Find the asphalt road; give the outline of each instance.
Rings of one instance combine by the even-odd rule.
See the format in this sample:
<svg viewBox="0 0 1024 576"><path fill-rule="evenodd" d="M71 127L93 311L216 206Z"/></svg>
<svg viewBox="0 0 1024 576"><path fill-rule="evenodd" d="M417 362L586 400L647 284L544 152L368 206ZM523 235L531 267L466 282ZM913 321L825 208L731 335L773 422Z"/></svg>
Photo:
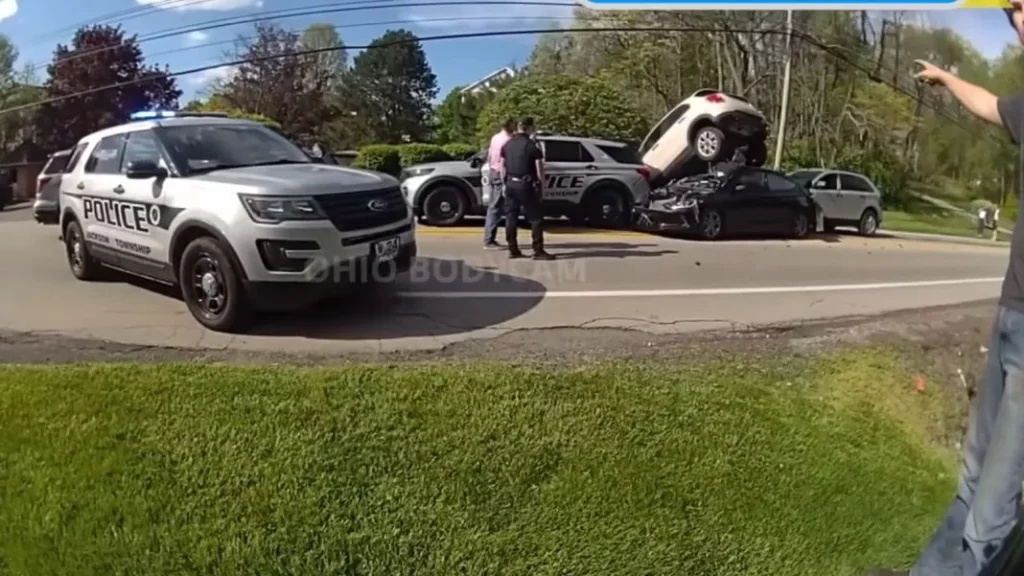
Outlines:
<svg viewBox="0 0 1024 576"><path fill-rule="evenodd" d="M0 303L0 332L97 339L137 345L222 349L258 353L262 351L336 354L438 349L455 342L493 337L525 329L582 328L630 328L659 334L734 327L742 328L973 302L996 297L1008 254L1005 249L907 240L831 237L797 241L760 240L707 243L660 238L632 233L550 234L549 250L560 257L555 262L508 261L502 253L484 252L479 248L479 230L420 230L420 263L392 289L373 289L301 314L267 316L248 336L225 335L202 330L179 301L163 287L124 277L97 283L78 282L69 273L55 227L36 225L24 209L0 213L0 260L4 265L4 293Z"/></svg>

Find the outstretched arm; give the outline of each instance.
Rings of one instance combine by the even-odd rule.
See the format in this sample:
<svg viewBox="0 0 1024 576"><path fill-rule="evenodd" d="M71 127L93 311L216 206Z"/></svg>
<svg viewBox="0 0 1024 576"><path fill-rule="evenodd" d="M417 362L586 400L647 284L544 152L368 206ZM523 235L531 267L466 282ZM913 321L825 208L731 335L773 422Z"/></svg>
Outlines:
<svg viewBox="0 0 1024 576"><path fill-rule="evenodd" d="M919 59L916 63L923 68L914 76L928 84L944 86L956 100L974 115L989 122L1006 127L1015 142L1019 142L1024 122L1024 96L1017 96L1006 98L999 98L984 88L966 81L949 72Z"/></svg>

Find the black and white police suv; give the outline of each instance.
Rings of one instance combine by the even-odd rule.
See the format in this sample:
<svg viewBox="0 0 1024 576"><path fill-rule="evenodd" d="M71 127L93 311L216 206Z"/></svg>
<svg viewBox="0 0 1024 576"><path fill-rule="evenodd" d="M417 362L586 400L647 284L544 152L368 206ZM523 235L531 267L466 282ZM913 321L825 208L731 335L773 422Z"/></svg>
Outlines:
<svg viewBox="0 0 1024 576"><path fill-rule="evenodd" d="M566 216L575 221L601 227L628 227L634 205L646 205L651 191L648 181L650 171L642 162L636 150L623 143L587 138L540 133L536 138L545 154L546 181L543 188L543 202L546 214L555 217ZM487 184L486 150L467 160L419 164L405 169L401 175L402 190L417 215L428 224L436 226L454 226L462 222L466 216L484 214L489 203L491 189Z"/></svg>
<svg viewBox="0 0 1024 576"><path fill-rule="evenodd" d="M108 267L179 287L190 312L206 328L221 331L243 331L255 310L301 308L355 283L390 280L411 266L417 251L413 215L394 178L379 173L317 163L286 138L254 122L210 114L137 113L129 123L93 133L78 142L61 180L60 225L71 272L82 281L96 278Z"/></svg>

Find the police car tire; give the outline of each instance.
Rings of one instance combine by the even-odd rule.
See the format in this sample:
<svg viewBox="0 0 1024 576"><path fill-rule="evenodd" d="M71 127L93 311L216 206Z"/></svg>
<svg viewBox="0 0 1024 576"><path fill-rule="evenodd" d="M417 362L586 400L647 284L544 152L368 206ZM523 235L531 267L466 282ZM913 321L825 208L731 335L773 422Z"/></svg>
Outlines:
<svg viewBox="0 0 1024 576"><path fill-rule="evenodd" d="M454 186L446 185L439 185L429 190L426 195L423 202L423 208L424 218L429 225L438 226L455 226L462 222L466 214L468 208L465 197L459 189ZM455 204L451 214L448 218L443 218L438 215L433 213L433 203L438 202L438 197L450 196L450 200Z"/></svg>
<svg viewBox="0 0 1024 576"><path fill-rule="evenodd" d="M614 187L602 187L587 193L584 210L586 211L588 224L593 227L619 228L624 227L628 224L628 210L622 195ZM617 217L610 221L603 216L604 199L612 201L617 205L619 212Z"/></svg>
<svg viewBox="0 0 1024 576"><path fill-rule="evenodd" d="M71 220L65 228L62 236L68 261L69 267L73 275L78 279L84 281L94 280L100 278L103 274L104 270L102 266L89 252L81 226L77 221ZM79 266L75 266L71 259L71 252L73 249L71 243L76 237L81 244L82 256L81 261Z"/></svg>
<svg viewBox="0 0 1024 576"><path fill-rule="evenodd" d="M248 300L239 276L226 252L221 246L219 241L213 237L205 236L191 241L184 250L180 259L178 277L183 299L194 318L205 327L220 332L239 332L246 328L250 319ZM204 253L215 261L227 288L227 302L222 313L215 316L208 316L197 304L191 280L193 266Z"/></svg>

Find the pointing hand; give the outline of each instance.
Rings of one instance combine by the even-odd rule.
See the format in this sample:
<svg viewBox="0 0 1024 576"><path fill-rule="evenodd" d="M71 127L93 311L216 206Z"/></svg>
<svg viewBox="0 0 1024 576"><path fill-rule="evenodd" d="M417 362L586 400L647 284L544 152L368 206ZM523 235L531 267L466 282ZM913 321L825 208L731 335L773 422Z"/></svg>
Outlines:
<svg viewBox="0 0 1024 576"><path fill-rule="evenodd" d="M915 79L930 85L942 85L950 73L924 60L915 60L915 62L921 69L915 75Z"/></svg>

